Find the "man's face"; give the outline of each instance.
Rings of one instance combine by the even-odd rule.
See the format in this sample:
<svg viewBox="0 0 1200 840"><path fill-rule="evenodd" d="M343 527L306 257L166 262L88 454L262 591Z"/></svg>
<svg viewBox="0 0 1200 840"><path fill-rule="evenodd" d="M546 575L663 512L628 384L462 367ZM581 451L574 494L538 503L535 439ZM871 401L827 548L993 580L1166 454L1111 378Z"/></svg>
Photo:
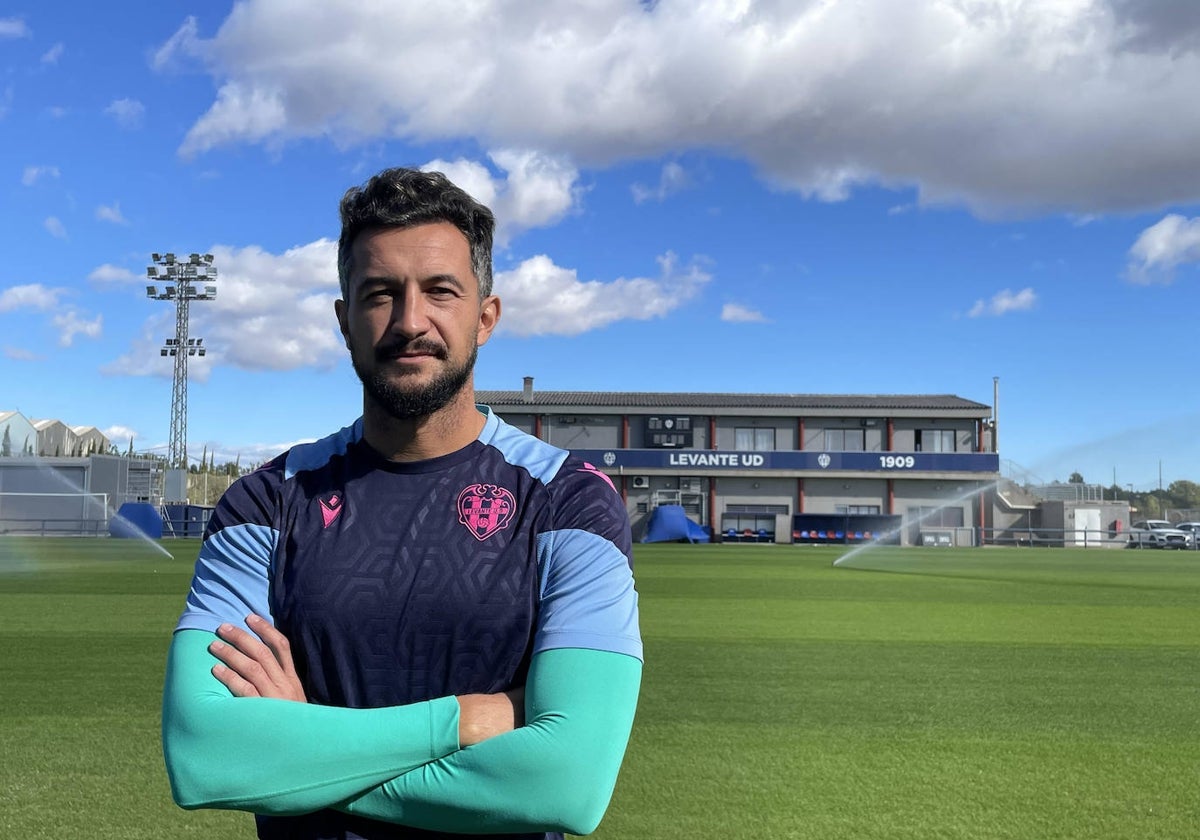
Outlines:
<svg viewBox="0 0 1200 840"><path fill-rule="evenodd" d="M470 381L478 347L487 341L499 318L499 301L494 295L481 300L466 237L450 223L439 222L406 228L382 228L363 232L353 241L348 300L335 303L339 325L351 354L352 362L368 396L390 415L401 420L426 416L447 405Z"/></svg>

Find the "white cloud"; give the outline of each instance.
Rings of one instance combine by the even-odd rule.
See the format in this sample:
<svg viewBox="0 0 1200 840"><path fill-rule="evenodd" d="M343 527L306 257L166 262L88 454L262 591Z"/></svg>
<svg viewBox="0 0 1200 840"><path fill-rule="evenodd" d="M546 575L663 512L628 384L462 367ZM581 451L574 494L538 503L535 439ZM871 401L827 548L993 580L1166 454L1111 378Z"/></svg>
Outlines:
<svg viewBox="0 0 1200 840"><path fill-rule="evenodd" d="M191 334L203 338L209 354L189 360L189 376L201 381L207 378L214 363L249 370L289 370L308 367L330 368L347 355L336 325L333 302L339 295L336 268L336 241L322 239L275 255L255 246L240 248L216 246L211 249L218 272L216 300L190 306ZM157 354L164 336L172 331L173 323L164 312L146 322L141 336L127 353L101 369L107 373L127 375L171 375L170 362Z"/></svg>
<svg viewBox="0 0 1200 840"><path fill-rule="evenodd" d="M427 171L440 171L474 198L491 208L497 219L496 242L503 247L521 230L552 225L572 210L580 195L577 169L566 160L526 150L504 149L491 152L489 156L493 163L506 174L501 178L494 177L484 164L461 158L451 161L436 159L420 167Z"/></svg>
<svg viewBox="0 0 1200 840"><path fill-rule="evenodd" d="M76 310L70 309L65 312L52 317L51 322L59 331L59 346L68 347L72 345L76 336L81 335L94 339L101 336L103 316L99 315L89 321Z"/></svg>
<svg viewBox="0 0 1200 840"><path fill-rule="evenodd" d="M1200 64L1195 25L1125 0L1067 0L1033 3L1016 0L859 0L855 3L701 0L540 4L516 7L501 0L478 0L449 15L437 4L365 4L341 0L297 6L280 0L238 2L212 39L202 41L186 26L159 50L169 57L187 49L202 52L219 91L210 107L190 128L180 152L192 155L226 143L277 143L299 137L335 137L341 143L383 138L474 140L487 148L530 148L592 166L709 148L750 161L770 184L827 200L841 200L860 184L916 187L920 204L961 202L982 213L1057 211L1092 213L1191 202L1200 195L1195 149L1200 147L1200 109L1193 107Z"/></svg>
<svg viewBox="0 0 1200 840"><path fill-rule="evenodd" d="M1126 277L1133 282L1143 284L1157 282L1170 283L1174 278L1175 270L1181 265L1200 262L1200 216L1189 219L1177 214L1169 214L1155 224L1143 230L1129 252Z"/></svg>
<svg viewBox="0 0 1200 840"><path fill-rule="evenodd" d="M0 313L24 309L39 311L46 311L56 307L65 290L58 288L49 288L40 284L27 284L11 287L0 291Z"/></svg>
<svg viewBox="0 0 1200 840"><path fill-rule="evenodd" d="M203 41L199 40L197 19L193 16L188 16L179 28L154 54L151 59L151 67L158 72L173 68L187 60L203 57Z"/></svg>
<svg viewBox="0 0 1200 840"><path fill-rule="evenodd" d="M44 64L56 64L64 53L66 47L61 41L54 45L42 55L40 61Z"/></svg>
<svg viewBox="0 0 1200 840"><path fill-rule="evenodd" d="M191 306L191 334L203 338L209 355L189 361L189 376L200 382L206 379L215 363L250 370L288 370L311 367L328 369L347 357L333 312L333 302L339 295L336 271L336 241L322 239L275 255L255 246L240 248L216 246L211 249L218 272L216 300ZM557 266L546 256L530 258L511 271L496 273L495 284L504 304L501 331L518 336L579 334L620 320L662 318L697 295L711 278L698 259L682 266L672 253L660 257L658 277L623 278L607 282L579 280L573 270ZM102 368L106 374L171 376L171 364L157 352L174 323L166 310L151 317L127 352ZM104 265L92 272L95 279L121 278L122 269Z"/></svg>
<svg viewBox="0 0 1200 840"><path fill-rule="evenodd" d="M43 223L44 228L53 236L60 239L67 239L67 234L64 224L56 217L52 216L46 218Z"/></svg>
<svg viewBox="0 0 1200 840"><path fill-rule="evenodd" d="M119 202L114 202L113 206L107 206L101 205L96 208L95 215L98 220L107 221L116 224L125 225L129 224L127 220L120 211Z"/></svg>
<svg viewBox="0 0 1200 840"><path fill-rule="evenodd" d="M102 432L118 450L124 453L127 449L130 441L135 439L139 435L135 429L121 425L113 425L101 430Z"/></svg>
<svg viewBox="0 0 1200 840"><path fill-rule="evenodd" d="M691 178L683 167L676 162L672 161L663 165L658 184L652 187L637 183L631 185L631 190L635 203L641 204L650 201L663 201L668 197L691 185Z"/></svg>
<svg viewBox="0 0 1200 840"><path fill-rule="evenodd" d="M139 282L144 278L125 268L110 264L101 264L88 275L88 280L100 283L130 283Z"/></svg>
<svg viewBox="0 0 1200 840"><path fill-rule="evenodd" d="M1037 296L1033 289L1027 287L1015 293L1008 289L1004 289L992 297L990 301L978 300L968 312L967 316L973 318L984 316L1002 316L1010 312L1029 310L1036 304Z"/></svg>
<svg viewBox="0 0 1200 840"><path fill-rule="evenodd" d="M739 304L733 303L728 303L723 306L721 314L721 320L734 323L766 323L770 321L761 312Z"/></svg>
<svg viewBox="0 0 1200 840"><path fill-rule="evenodd" d="M25 167L22 174L22 184L25 186L33 186L40 180L44 178L59 178L61 173L57 166L37 166L31 165Z"/></svg>
<svg viewBox="0 0 1200 840"><path fill-rule="evenodd" d="M120 127L127 129L138 129L142 124L145 112L145 106L137 99L123 98L112 102L105 108L104 113L114 118Z"/></svg>
<svg viewBox="0 0 1200 840"><path fill-rule="evenodd" d="M19 18L0 18L0 38L27 38L32 36L32 32L24 21Z"/></svg>
<svg viewBox="0 0 1200 840"><path fill-rule="evenodd" d="M41 359L38 355L31 351L23 348L4 346L4 356L15 361L35 361Z"/></svg>
<svg viewBox="0 0 1200 840"><path fill-rule="evenodd" d="M644 320L663 317L695 297L711 278L697 260L686 266L678 266L675 254L668 253L658 258L660 273L656 278L622 278L608 282L580 280L574 270L557 266L548 256L540 255L526 260L512 270L498 273L494 281L503 305L500 332L523 336L548 335L575 335L603 327L620 320Z"/></svg>

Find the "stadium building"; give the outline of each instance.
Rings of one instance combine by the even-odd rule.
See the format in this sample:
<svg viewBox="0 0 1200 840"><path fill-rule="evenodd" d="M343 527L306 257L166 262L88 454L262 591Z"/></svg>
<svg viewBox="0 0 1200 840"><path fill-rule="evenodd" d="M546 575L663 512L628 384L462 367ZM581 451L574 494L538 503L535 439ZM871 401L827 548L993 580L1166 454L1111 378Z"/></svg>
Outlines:
<svg viewBox="0 0 1200 840"><path fill-rule="evenodd" d="M520 391L478 390L477 401L491 406L509 423L552 444L575 452L606 473L625 499L637 539L644 535L650 515L661 505L678 505L715 539L775 542L850 542L883 536L902 544L976 545L996 529L1003 505L995 492L1000 479L993 407L951 395L845 395L536 391L529 376ZM1008 514L1009 524L1021 511Z"/></svg>

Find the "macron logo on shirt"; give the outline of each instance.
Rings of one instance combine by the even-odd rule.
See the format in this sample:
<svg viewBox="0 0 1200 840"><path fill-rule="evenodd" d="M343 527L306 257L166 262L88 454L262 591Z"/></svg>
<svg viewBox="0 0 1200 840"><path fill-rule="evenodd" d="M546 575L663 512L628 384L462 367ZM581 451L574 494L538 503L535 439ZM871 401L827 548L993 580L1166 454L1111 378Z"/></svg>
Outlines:
<svg viewBox="0 0 1200 840"><path fill-rule="evenodd" d="M330 527L340 514L343 507L343 499L338 493L334 493L326 498L319 499L324 528Z"/></svg>

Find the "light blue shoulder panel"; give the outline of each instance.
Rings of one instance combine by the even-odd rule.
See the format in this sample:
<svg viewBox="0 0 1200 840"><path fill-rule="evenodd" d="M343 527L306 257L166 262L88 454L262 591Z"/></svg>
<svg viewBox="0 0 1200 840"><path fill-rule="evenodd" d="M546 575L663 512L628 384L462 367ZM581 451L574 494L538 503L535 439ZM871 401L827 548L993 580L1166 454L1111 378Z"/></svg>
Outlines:
<svg viewBox="0 0 1200 840"><path fill-rule="evenodd" d="M534 478L544 483L550 483L570 454L566 451L523 432L504 422L487 407L479 404L478 409L486 414L485 425L479 436L480 441L499 450L508 463L525 469Z"/></svg>
<svg viewBox="0 0 1200 840"><path fill-rule="evenodd" d="M638 597L628 559L612 542L597 534L577 529L566 529L540 534L537 539L538 563L544 573L538 619L533 642L533 653L559 648L580 648L621 653L643 660L643 652L638 619Z"/></svg>
<svg viewBox="0 0 1200 840"><path fill-rule="evenodd" d="M197 560L191 588L176 630L197 629L214 632L220 624L226 622L246 628L245 619L251 613L270 618L268 595L268 571L278 535L275 529L265 525L242 524L227 527L211 535L204 541Z"/></svg>
<svg viewBox="0 0 1200 840"><path fill-rule="evenodd" d="M297 473L309 470L317 469L329 462L334 456L344 454L349 445L362 437L362 419L361 417L352 424L331 435L314 442L294 446L288 453L285 466L284 481L290 480Z"/></svg>

